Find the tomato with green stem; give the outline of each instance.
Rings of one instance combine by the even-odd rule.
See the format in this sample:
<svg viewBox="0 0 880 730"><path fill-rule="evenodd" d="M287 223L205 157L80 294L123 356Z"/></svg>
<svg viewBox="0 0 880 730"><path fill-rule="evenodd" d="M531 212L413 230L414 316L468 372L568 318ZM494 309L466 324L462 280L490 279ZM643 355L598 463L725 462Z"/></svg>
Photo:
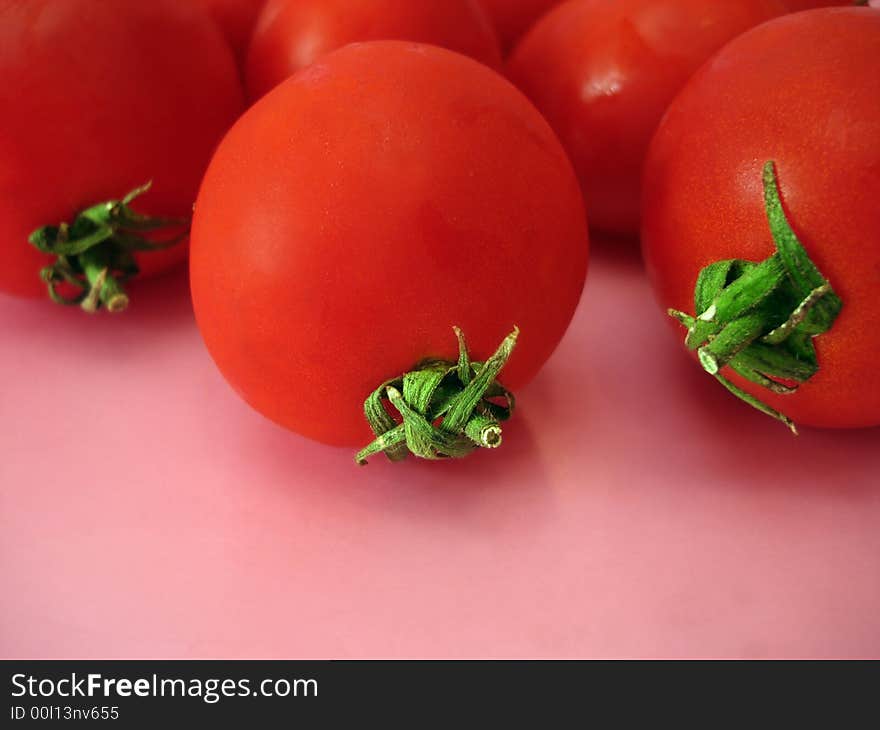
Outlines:
<svg viewBox="0 0 880 730"><path fill-rule="evenodd" d="M724 44L747 29L786 12L778 0L739 0L735 2L707 2L703 0L579 0L561 5L543 17L515 49L507 65L510 78L532 99L558 133L579 175L591 225L613 233L637 234L640 220L640 184L642 168L650 140L669 104L693 73Z"/></svg>
<svg viewBox="0 0 880 730"><path fill-rule="evenodd" d="M496 69L501 68L501 56L494 30L475 0L419 0L413 3L394 0L270 0L259 18L247 58L246 77L248 93L251 99L256 99L300 69L310 64L322 55L350 43L375 40L399 40L433 44L470 56Z"/></svg>
<svg viewBox="0 0 880 730"><path fill-rule="evenodd" d="M497 446L497 423L509 413L508 389L520 388L538 372L564 334L581 294L587 265L588 239L583 205L570 163L548 124L521 93L491 69L459 54L431 46L390 41L353 44L324 57L268 93L241 118L221 144L207 172L196 205L192 234L191 283L197 322L211 355L233 388L258 411L293 431L328 444L358 446L390 433L378 448L397 459L405 449L429 457L461 455L468 445ZM454 326L468 338L456 341Z"/></svg>
<svg viewBox="0 0 880 730"><path fill-rule="evenodd" d="M28 0L0 0L0 193L0 290L19 296L46 296L47 288L58 300L78 303L90 312L101 306L118 312L128 301L120 284L137 272L147 276L178 263L186 257L185 246L164 248L184 233L198 186L216 144L241 111L243 98L232 55L215 27L202 11L174 0Z"/></svg>
<svg viewBox="0 0 880 730"><path fill-rule="evenodd" d="M710 373L721 377L735 394L786 422L825 427L856 427L880 424L880 313L875 302L880 279L880 57L880 12L867 8L829 8L788 15L759 26L734 40L697 73L671 106L652 143L645 167L643 245L648 271L660 302L688 327L687 343ZM780 241L803 249L779 270Z"/></svg>

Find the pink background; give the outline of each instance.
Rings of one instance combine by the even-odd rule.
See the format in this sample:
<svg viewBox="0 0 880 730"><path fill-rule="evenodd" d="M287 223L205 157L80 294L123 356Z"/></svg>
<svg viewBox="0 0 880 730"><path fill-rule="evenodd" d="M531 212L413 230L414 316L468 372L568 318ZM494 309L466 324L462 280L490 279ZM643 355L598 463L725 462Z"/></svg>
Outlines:
<svg viewBox="0 0 880 730"><path fill-rule="evenodd" d="M738 403L687 359L654 303L634 252L616 253L606 241L596 250L584 300L569 334L540 377L523 392L503 449L458 463L354 466L351 453L310 443L271 424L252 411L226 386L203 347L194 324L183 273L140 285L127 315L92 319L76 312L0 297L0 655L8 657L880 657L880 430L804 433L796 440L782 426Z"/></svg>

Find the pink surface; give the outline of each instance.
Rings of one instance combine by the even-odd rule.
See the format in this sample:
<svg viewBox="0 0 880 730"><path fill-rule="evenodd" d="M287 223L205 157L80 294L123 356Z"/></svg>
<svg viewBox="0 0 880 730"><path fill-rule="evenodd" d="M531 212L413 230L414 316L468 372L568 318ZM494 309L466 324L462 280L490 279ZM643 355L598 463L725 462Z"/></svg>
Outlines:
<svg viewBox="0 0 880 730"><path fill-rule="evenodd" d="M690 362L663 323L634 255L613 255L599 244L580 311L565 341L536 382L523 391L503 449L458 463L354 466L350 453L307 442L267 422L243 404L222 380L199 341L182 274L140 286L129 314L95 320L45 304L0 298L0 420L0 656L9 657L531 657L880 656L880 430L805 433L795 440L784 428L735 401Z"/></svg>

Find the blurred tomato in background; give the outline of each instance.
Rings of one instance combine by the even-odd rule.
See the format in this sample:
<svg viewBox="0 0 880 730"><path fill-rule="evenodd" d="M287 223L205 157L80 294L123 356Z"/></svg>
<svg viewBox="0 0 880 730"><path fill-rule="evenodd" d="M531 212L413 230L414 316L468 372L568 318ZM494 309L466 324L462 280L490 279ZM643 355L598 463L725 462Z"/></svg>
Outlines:
<svg viewBox="0 0 880 730"><path fill-rule="evenodd" d="M191 0L206 10L219 26L233 50L239 64L243 64L258 15L267 0Z"/></svg>
<svg viewBox="0 0 880 730"><path fill-rule="evenodd" d="M811 9L834 6L850 6L855 4L854 0L782 0L788 10L793 12Z"/></svg>
<svg viewBox="0 0 880 730"><path fill-rule="evenodd" d="M475 0L419 0L415 2L401 2L397 0L269 0L259 18L248 56L246 76L248 95L253 101L301 68L310 64L320 56L352 42L376 40L401 40L427 43L447 48L472 57L496 69L501 68L501 56L494 30Z"/></svg>
<svg viewBox="0 0 880 730"><path fill-rule="evenodd" d="M509 52L517 42L541 16L552 8L560 4L564 0L479 0L489 15L498 33L504 53Z"/></svg>
<svg viewBox="0 0 880 730"><path fill-rule="evenodd" d="M214 24L198 7L174 0L0 0L0 246L4 263L0 270L0 290L19 295L46 297L47 290L38 273L51 259L28 244L28 237L36 228L71 220L80 211L101 202L119 199L150 180L154 187L136 202L137 211L156 216L188 217L202 177L217 143L243 110L241 85L231 52ZM139 256L143 275L161 270L186 257L185 245Z"/></svg>
<svg viewBox="0 0 880 730"><path fill-rule="evenodd" d="M509 77L532 99L560 136L580 178L591 226L611 232L635 235L639 227L641 169L649 142L669 103L694 72L725 43L751 27L786 12L779 0L739 0L735 2L708 2L701 0L572 0L546 14L515 49L508 63Z"/></svg>

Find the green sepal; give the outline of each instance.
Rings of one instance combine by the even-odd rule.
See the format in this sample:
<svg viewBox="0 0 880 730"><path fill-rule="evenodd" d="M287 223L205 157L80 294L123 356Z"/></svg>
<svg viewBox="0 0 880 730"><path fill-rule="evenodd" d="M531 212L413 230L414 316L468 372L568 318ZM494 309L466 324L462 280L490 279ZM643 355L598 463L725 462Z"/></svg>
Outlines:
<svg viewBox="0 0 880 730"><path fill-rule="evenodd" d="M804 339L805 335L799 333L776 346L766 344L762 342L754 342L742 351L736 359L749 368L764 374L772 373L777 378L788 381L805 382L818 372L818 365L815 348L809 339Z"/></svg>
<svg viewBox="0 0 880 730"><path fill-rule="evenodd" d="M761 412L779 421L788 427L791 432L796 436L798 432L796 426L790 418L769 406L759 399L743 390L725 378L720 374L715 374L714 376L718 382L722 384L726 389L741 400L747 403Z"/></svg>
<svg viewBox="0 0 880 730"><path fill-rule="evenodd" d="M161 250L176 245L187 237L189 220L140 215L129 206L132 202L151 188L150 182L131 191L120 200L101 203L80 211L71 224L47 225L33 231L28 238L29 243L43 253L57 257L53 263L41 270L40 276L47 285L50 297L59 304L78 305L86 311L93 312L101 306L111 311L121 311L129 303L122 284L140 272L133 252ZM167 239L158 241L148 240L142 234L166 228L185 230ZM74 296L66 297L60 294L57 287L62 283L74 289Z"/></svg>
<svg viewBox="0 0 880 730"><path fill-rule="evenodd" d="M762 312L756 311L744 315L728 323L714 336L707 339L706 344L699 347L698 352L699 357L705 368L711 375L716 373L761 335L765 320Z"/></svg>
<svg viewBox="0 0 880 730"><path fill-rule="evenodd" d="M515 402L513 396L495 380L512 353L518 336L518 328L506 337L494 354L483 363L471 361L463 334L454 327L459 346L459 356L456 362L432 360L423 363L404 375L384 383L367 397L364 404L364 413L376 439L356 455L356 461L362 465L373 455L384 452L391 461L400 461L410 453L425 459L462 458L478 448L495 448L501 444L501 423L511 416Z"/></svg>
<svg viewBox="0 0 880 730"><path fill-rule="evenodd" d="M377 438L372 444L358 454L358 462L364 462L371 455L384 451L390 461L402 461L409 453L405 443L405 433L402 425L399 426L386 409L384 403L387 399L387 390L392 387L402 387L402 380L392 380L385 383L367 397L364 404L365 415Z"/></svg>
<svg viewBox="0 0 880 730"><path fill-rule="evenodd" d="M748 265L752 262L733 261L728 270L727 284L720 289L716 289L707 308L699 310L698 318L723 324L739 318L756 308L775 291L785 277L785 271L781 261L774 255L760 263ZM701 297L708 297L711 292L703 291Z"/></svg>
<svg viewBox="0 0 880 730"><path fill-rule="evenodd" d="M819 368L813 338L828 331L841 311L843 303L810 258L791 227L783 209L773 162L767 162L763 170L765 210L777 251L762 262L727 260L712 263L702 269L695 284L694 301L696 316L670 309L669 314L687 328L686 347L697 352L702 366L731 392L757 409L783 422L796 433L791 420L724 378L720 371L727 366L744 378L777 394L796 393L798 386L813 377Z"/></svg>
<svg viewBox="0 0 880 730"><path fill-rule="evenodd" d="M695 288L694 300L695 304L695 311L700 314L705 313L711 307L719 293L733 281L739 278L744 272L745 265L754 266L751 262L745 262L738 260L732 259L712 263L703 268L699 273Z"/></svg>
<svg viewBox="0 0 880 730"><path fill-rule="evenodd" d="M796 290L799 301L804 301L816 291L828 287L827 291L813 303L800 327L802 331L814 336L827 332L831 327L842 309L843 303L830 289L829 283L812 261L792 228L785 214L780 197L774 163L768 162L764 165L763 176L766 213L777 250L787 273Z"/></svg>

